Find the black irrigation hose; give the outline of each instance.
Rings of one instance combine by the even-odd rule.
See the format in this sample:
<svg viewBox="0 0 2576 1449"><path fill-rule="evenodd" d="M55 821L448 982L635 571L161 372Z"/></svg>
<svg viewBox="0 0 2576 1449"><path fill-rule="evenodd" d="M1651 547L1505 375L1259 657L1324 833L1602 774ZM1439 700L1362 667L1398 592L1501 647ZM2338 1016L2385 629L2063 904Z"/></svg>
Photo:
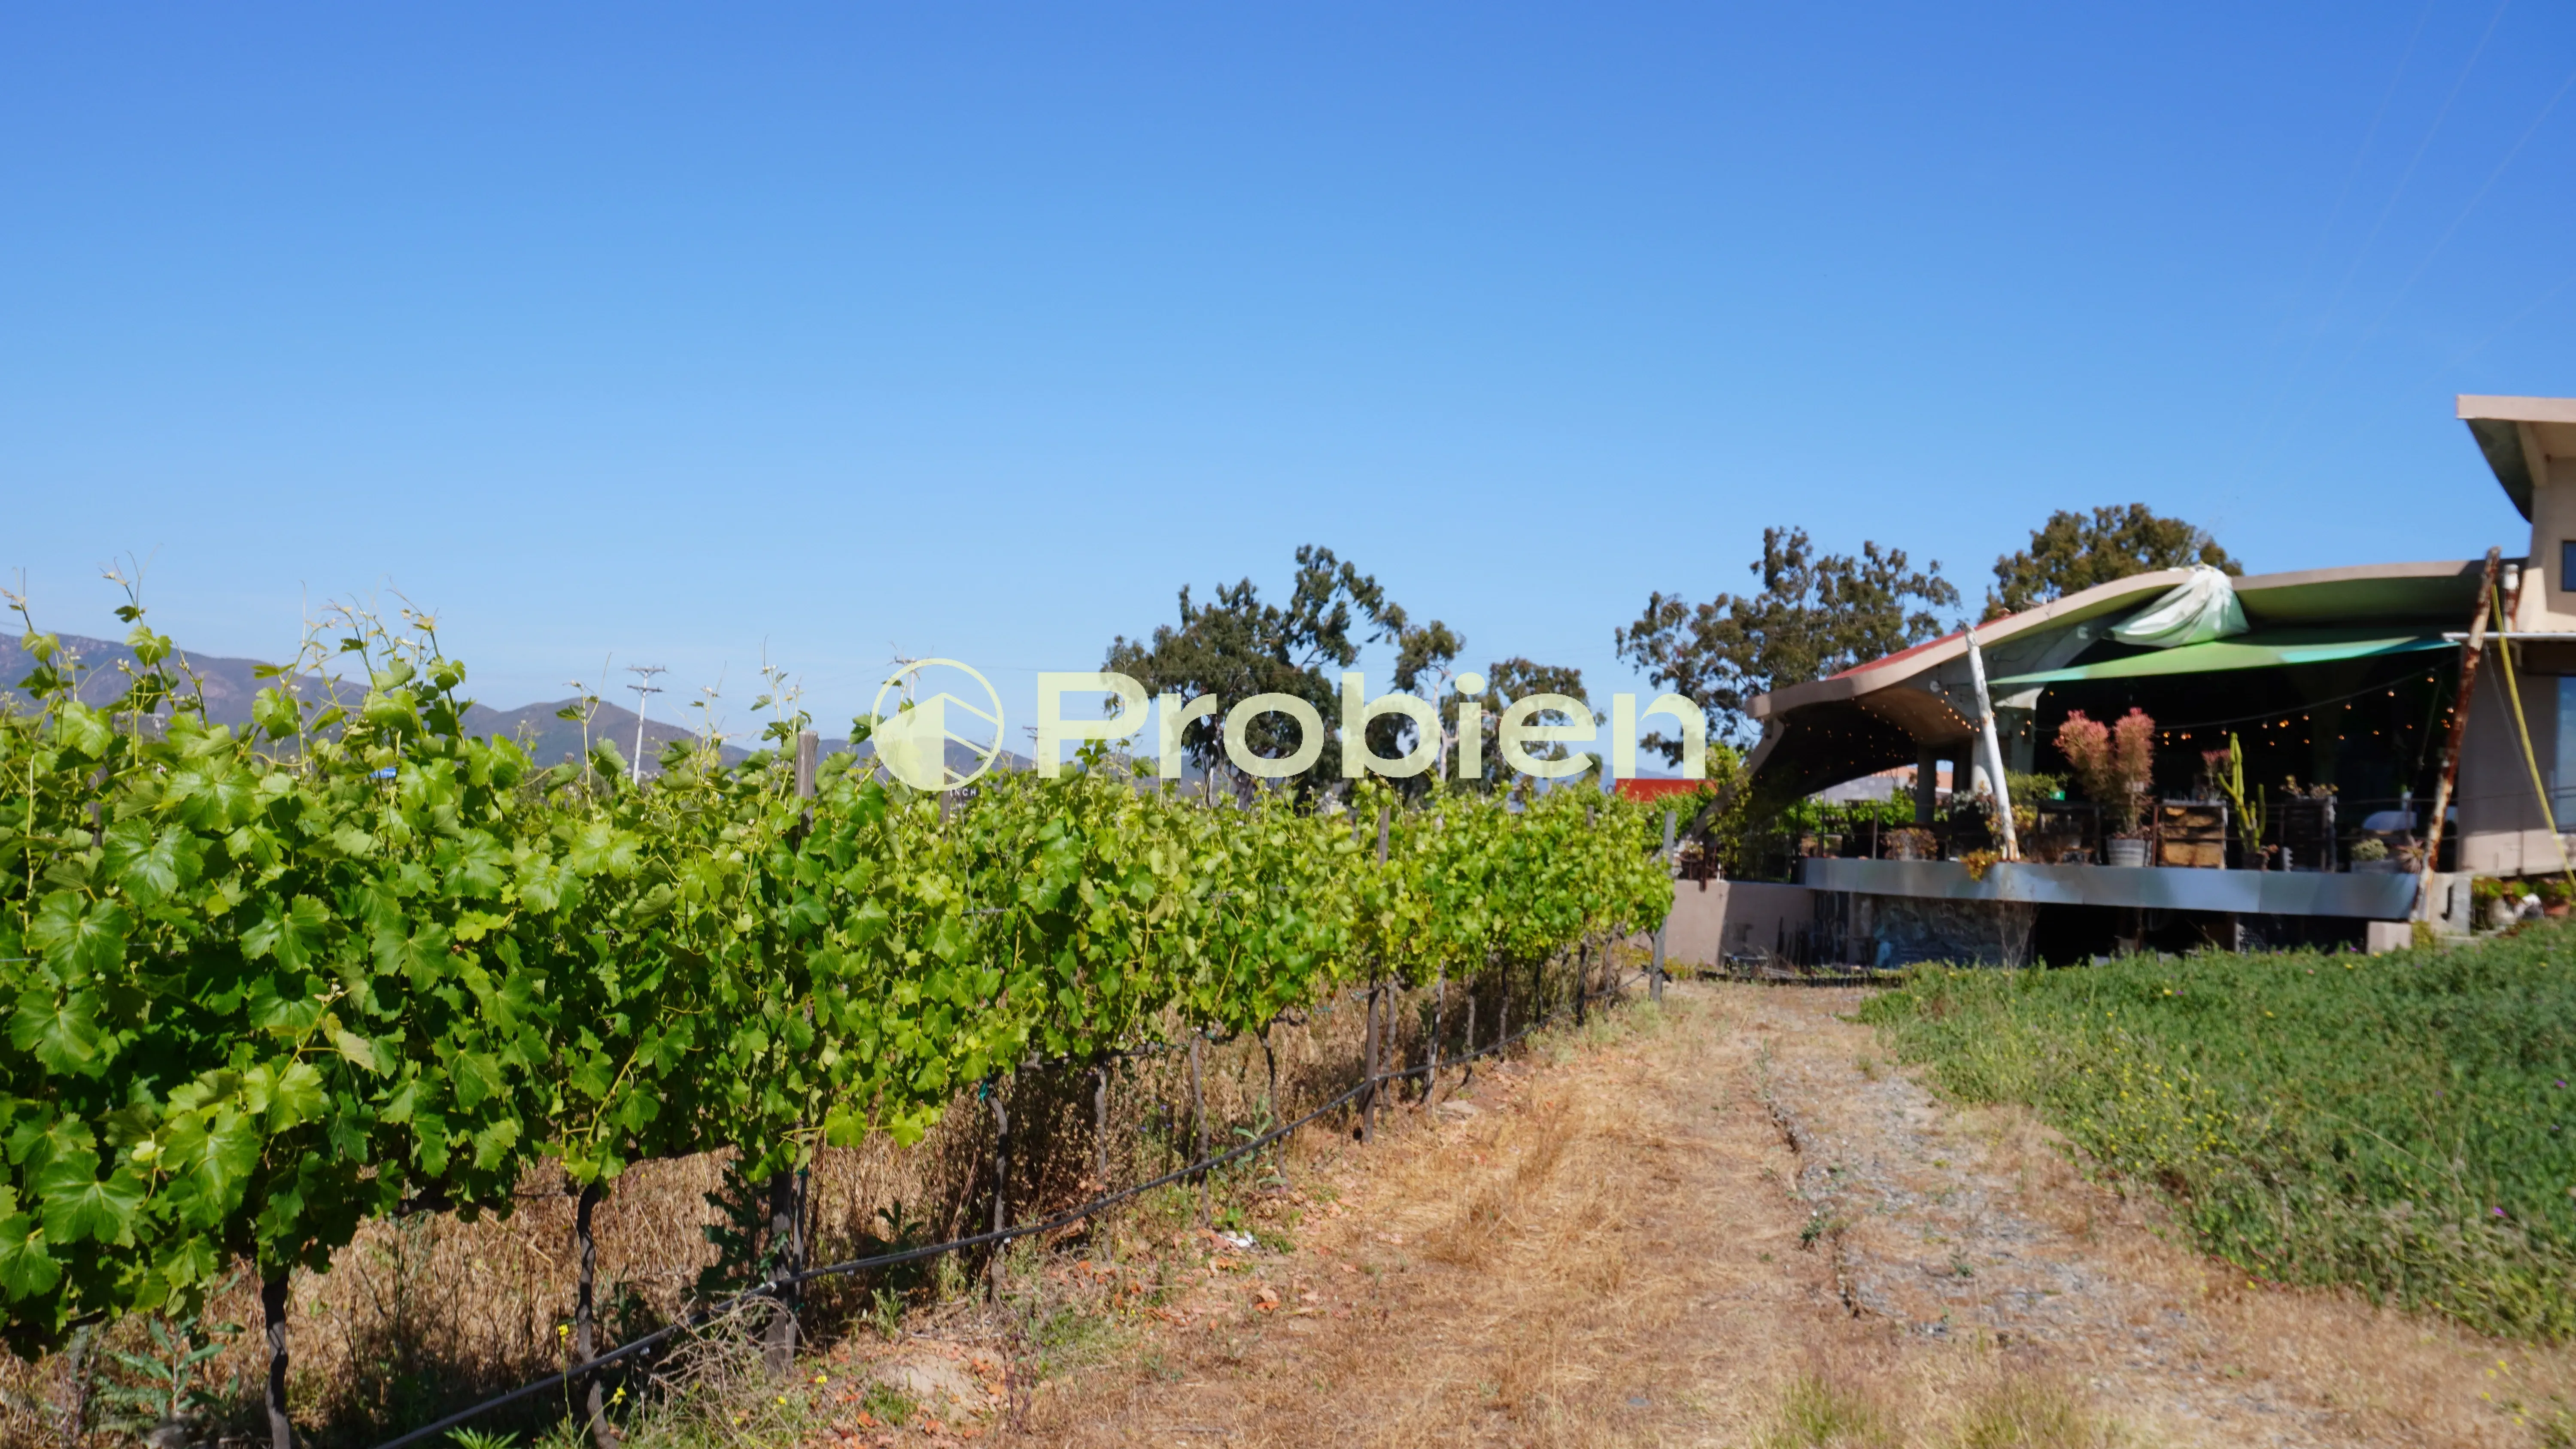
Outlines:
<svg viewBox="0 0 2576 1449"><path fill-rule="evenodd" d="M1424 1075L1433 1069L1428 1063L1366 1078L1300 1118L1207 1159L1066 1210L1040 1222L991 1231L947 1242L819 1267L776 1278L608 1352L379 1444L375 1449L408 1449L500 1408L576 1381L715 1319L755 1299L776 1297L780 1291L812 1280L916 1262L967 1249L1051 1233L1155 1189L1219 1168L1256 1152L1348 1104L1373 1087ZM1463 1055L1443 1058L1439 1066L1453 1066L1497 1053L1556 1021L1570 1009L1570 1002L1499 1040ZM1649 972L1622 978L1603 995L1613 994Z"/></svg>

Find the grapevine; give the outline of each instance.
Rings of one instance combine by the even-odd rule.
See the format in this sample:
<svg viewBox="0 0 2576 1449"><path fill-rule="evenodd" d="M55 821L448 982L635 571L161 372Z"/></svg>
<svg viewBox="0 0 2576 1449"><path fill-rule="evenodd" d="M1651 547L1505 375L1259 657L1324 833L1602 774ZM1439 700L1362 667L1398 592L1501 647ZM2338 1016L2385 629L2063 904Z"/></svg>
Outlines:
<svg viewBox="0 0 2576 1449"><path fill-rule="evenodd" d="M275 1283L293 1266L321 1271L367 1220L415 1210L508 1213L514 1184L545 1162L594 1195L640 1161L730 1148L746 1174L782 1174L875 1133L915 1141L962 1090L1037 1060L1093 1065L1182 1031L1256 1034L1363 981L1425 982L1541 963L1661 920L1671 892L1644 809L1586 793L1437 793L1408 806L1369 782L1322 811L1283 794L1218 808L1163 791L1097 749L1059 777L992 775L946 806L839 754L800 792L791 715L748 760L727 764L709 739L675 746L641 787L605 742L582 761L539 769L515 743L465 734L465 672L417 615L389 624L352 611L259 695L248 729L212 724L170 646L128 605L136 667L113 703L81 704L77 663L28 621L31 708L0 715L0 971L9 1042L0 1055L0 1287L11 1348L35 1354L80 1326L142 1311L190 1312L241 1259Z"/></svg>

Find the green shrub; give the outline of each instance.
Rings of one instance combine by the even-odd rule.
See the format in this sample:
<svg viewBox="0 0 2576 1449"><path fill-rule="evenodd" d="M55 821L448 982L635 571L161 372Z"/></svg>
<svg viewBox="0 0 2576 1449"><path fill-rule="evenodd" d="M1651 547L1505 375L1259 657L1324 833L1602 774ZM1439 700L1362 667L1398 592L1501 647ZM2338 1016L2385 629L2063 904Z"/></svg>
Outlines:
<svg viewBox="0 0 2576 1449"><path fill-rule="evenodd" d="M1924 968L1864 1010L1904 1059L1928 1064L1941 1087L1963 1100L2026 1102L2077 1144L2100 1172L2160 1188L2206 1248L2255 1275L2282 1283L2355 1285L2377 1299L2441 1313L2481 1331L2544 1339L2576 1337L2576 1145L2569 1142L2576 1063L2576 935L2555 926L2473 946L2368 957L2307 952L2262 956L2138 957L2090 968L2012 973Z"/></svg>

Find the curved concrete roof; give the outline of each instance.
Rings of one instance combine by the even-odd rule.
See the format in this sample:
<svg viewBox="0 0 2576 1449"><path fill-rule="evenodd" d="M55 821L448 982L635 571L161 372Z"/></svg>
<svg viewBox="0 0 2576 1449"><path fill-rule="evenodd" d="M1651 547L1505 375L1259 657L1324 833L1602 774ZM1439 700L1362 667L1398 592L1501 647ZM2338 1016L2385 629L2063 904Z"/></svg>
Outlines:
<svg viewBox="0 0 2576 1449"><path fill-rule="evenodd" d="M1956 632L1824 679L1775 690L1748 702L1748 712L1764 723L1763 736L1746 758L1746 776L1761 781L1775 759L1797 760L1775 787L1794 794L1902 760L1890 753L1901 738L1935 746L1967 738L1974 726L1963 711L1965 637ZM2407 627L2464 628L2475 603L2484 560L2441 560L2345 566L2239 577L2234 586L2251 624L2275 626L2388 622ZM2112 621L2139 610L2187 576L2187 570L2166 570L2119 579L1977 627L1990 671L2054 667L2091 646Z"/></svg>
<svg viewBox="0 0 2576 1449"><path fill-rule="evenodd" d="M2270 623L2363 621L2437 615L2455 603L2460 628L2474 604L2482 560L2442 560L2346 566L2238 577L2234 588L2250 620ZM1905 683L1965 655L1965 636L1956 632L1827 678L1769 692L1748 701L1748 712L1765 722L1810 705L1854 699ZM1989 649L2013 637L2072 625L2144 605L2188 576L2188 570L2174 569L2136 575L2089 588L2042 606L1977 626L1981 645Z"/></svg>

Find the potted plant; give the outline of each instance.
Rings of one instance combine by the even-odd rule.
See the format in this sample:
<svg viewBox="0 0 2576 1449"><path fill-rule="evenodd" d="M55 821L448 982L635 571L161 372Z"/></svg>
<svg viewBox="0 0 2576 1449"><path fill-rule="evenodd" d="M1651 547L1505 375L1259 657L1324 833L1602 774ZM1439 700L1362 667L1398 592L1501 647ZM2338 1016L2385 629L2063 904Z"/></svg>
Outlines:
<svg viewBox="0 0 2576 1449"><path fill-rule="evenodd" d="M1929 860L1937 858L1937 841L1932 831L1919 827L1909 826L1890 830L1884 837L1886 858L1897 860Z"/></svg>
<svg viewBox="0 0 2576 1449"><path fill-rule="evenodd" d="M2088 796L2101 807L2109 837L2105 842L2105 864L2116 866L2146 866L2148 841L2140 827L2152 776L2154 727L2153 719L2134 707L2109 726L2089 718L2081 711L2070 711L2057 734L2057 746Z"/></svg>
<svg viewBox="0 0 2576 1449"><path fill-rule="evenodd" d="M2353 873L2391 873L2398 870L2400 863L2392 857L2388 844L2380 838L2369 837L2356 842L2349 854L2350 868Z"/></svg>

